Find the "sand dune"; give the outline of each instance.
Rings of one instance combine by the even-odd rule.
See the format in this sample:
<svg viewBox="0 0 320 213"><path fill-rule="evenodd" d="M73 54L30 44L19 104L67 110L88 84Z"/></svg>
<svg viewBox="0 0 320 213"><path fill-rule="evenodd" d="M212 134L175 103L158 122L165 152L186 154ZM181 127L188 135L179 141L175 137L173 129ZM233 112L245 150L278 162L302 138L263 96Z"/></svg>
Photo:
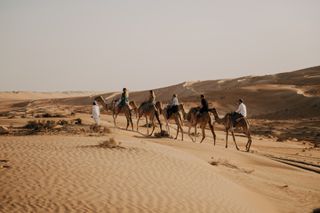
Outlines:
<svg viewBox="0 0 320 213"><path fill-rule="evenodd" d="M38 92L20 91L17 91L13 92L0 92L0 100L4 101L5 100L31 100L48 99L67 98L83 96L90 96L95 95L100 93L98 92L88 92L84 91L84 92L79 91L61 92Z"/></svg>
<svg viewBox="0 0 320 213"><path fill-rule="evenodd" d="M169 100L171 94L176 92L187 109L199 104L198 95L204 93L210 102L210 106L218 108L220 115L235 109L234 101L243 96L249 109L249 118L253 135L252 152L248 153L235 150L231 140L229 149L225 149L225 134L222 127L216 123L217 145L213 148L213 139L209 135L203 144L193 143L185 134L185 141L176 141L169 138L148 137L133 131L124 131L125 119L122 115L118 117L119 128L114 128L112 116L103 110L102 125L107 127L97 131L92 128L93 121L90 117L91 102L96 94L74 93L0 93L0 124L6 132L0 139L0 212L285 212L309 212L320 207L320 185L319 178L320 166L319 141L320 105L319 92L320 84L318 75L320 66L294 72L263 76L250 76L234 79L207 81L187 82L163 88L156 89L157 99L165 103ZM122 144L113 149L99 147L99 143L113 137ZM130 99L140 103L147 97L148 91L130 92ZM26 131L26 125L30 122L54 125L51 129L44 126L41 131L34 129ZM113 92L101 94L110 101L120 95ZM247 138L237 136L238 145L243 149ZM73 124L80 117L82 124ZM147 129L139 128L145 133ZM170 132L174 134L175 128Z"/></svg>
<svg viewBox="0 0 320 213"><path fill-rule="evenodd" d="M270 204L257 194L249 191L243 187L221 176L218 169L211 166L206 162L184 152L161 145L150 143L122 141L123 149L103 149L95 146L102 138L57 137L35 136L37 137L0 138L0 146L2 151L1 158L9 159L12 168L0 171L0 176L2 184L0 210L4 212L59 212L63 211L98 212L258 212L275 212Z"/></svg>

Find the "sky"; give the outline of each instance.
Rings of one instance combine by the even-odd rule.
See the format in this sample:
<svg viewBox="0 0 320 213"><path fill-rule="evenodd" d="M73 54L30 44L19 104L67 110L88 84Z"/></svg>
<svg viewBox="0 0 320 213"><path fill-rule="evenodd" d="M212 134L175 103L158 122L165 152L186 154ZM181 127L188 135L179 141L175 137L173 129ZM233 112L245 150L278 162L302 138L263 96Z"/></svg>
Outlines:
<svg viewBox="0 0 320 213"><path fill-rule="evenodd" d="M263 75L296 70L320 65L320 0L200 0L78 0L0 0L0 91L24 90L35 91L117 91L125 87L131 90L142 90L167 86L187 81L231 78L252 75Z"/></svg>

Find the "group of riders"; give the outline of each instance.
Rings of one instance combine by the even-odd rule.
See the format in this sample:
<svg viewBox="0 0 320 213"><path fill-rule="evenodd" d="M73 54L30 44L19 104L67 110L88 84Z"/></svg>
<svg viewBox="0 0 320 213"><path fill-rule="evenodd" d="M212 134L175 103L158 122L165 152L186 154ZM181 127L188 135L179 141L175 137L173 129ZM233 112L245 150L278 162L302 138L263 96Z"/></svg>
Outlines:
<svg viewBox="0 0 320 213"><path fill-rule="evenodd" d="M241 98L238 101L238 106L237 110L231 113L232 120L233 124L233 126L235 126L238 120L247 116L247 111L246 106ZM174 113L178 113L179 111L179 102L177 94L173 94L173 95L169 103L166 118L169 119ZM120 98L116 103L116 105L120 110L125 106L129 106L129 94L127 89L125 88L124 87ZM209 111L209 106L208 102L203 94L200 95L201 106L199 107L198 116L201 116L201 114L210 112ZM156 96L153 90L149 90L149 97L145 104L152 108L152 107L156 109ZM100 112L98 105L96 101L93 102L92 114L92 118L95 120L96 124L99 124L99 120Z"/></svg>

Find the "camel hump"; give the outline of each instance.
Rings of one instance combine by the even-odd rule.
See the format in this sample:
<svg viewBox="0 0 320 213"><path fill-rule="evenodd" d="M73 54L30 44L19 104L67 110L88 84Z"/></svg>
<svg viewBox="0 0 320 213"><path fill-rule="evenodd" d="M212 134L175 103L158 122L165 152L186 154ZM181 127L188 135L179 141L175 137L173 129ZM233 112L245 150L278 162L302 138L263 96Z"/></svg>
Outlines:
<svg viewBox="0 0 320 213"><path fill-rule="evenodd" d="M151 111L154 107L154 105L150 102L146 101L142 103L139 108L141 110L144 112L148 112Z"/></svg>

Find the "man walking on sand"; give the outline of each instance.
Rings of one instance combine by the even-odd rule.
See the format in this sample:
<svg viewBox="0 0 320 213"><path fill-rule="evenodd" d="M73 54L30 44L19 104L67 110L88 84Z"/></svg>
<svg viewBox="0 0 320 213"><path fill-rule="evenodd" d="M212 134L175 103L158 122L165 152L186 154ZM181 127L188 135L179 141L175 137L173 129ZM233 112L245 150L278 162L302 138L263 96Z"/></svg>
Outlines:
<svg viewBox="0 0 320 213"><path fill-rule="evenodd" d="M94 101L92 107L92 117L95 122L96 125L99 125L100 123L100 109L96 101Z"/></svg>

